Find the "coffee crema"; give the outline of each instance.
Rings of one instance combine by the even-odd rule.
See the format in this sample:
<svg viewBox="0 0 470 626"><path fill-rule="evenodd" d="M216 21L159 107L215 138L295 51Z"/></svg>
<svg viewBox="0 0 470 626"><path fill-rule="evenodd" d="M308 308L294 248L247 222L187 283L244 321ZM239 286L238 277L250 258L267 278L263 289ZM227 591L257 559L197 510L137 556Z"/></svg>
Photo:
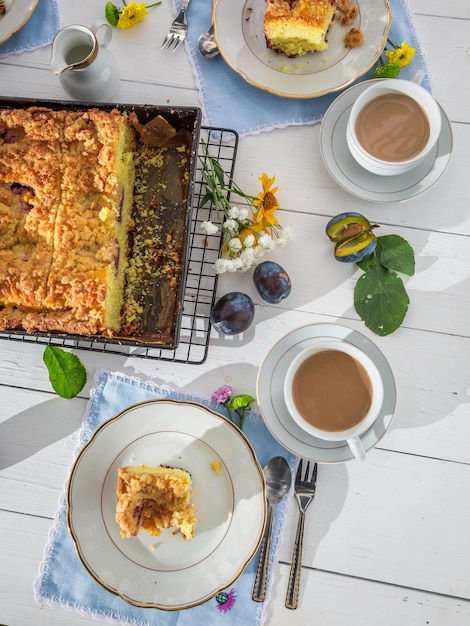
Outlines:
<svg viewBox="0 0 470 626"><path fill-rule="evenodd" d="M336 432L350 429L360 423L367 414L371 406L373 393L371 380L364 366L351 356L341 351L327 349L313 354L304 360L299 366L294 376L292 384L292 395L295 406L302 417L308 424L323 431Z"/></svg>
<svg viewBox="0 0 470 626"><path fill-rule="evenodd" d="M406 161L416 156L423 150L427 143L430 135L430 124L426 113L420 105L412 98L402 93L388 93L376 97L366 103L357 116L355 127L356 136L363 148L373 157L390 162L397 162Z"/></svg>

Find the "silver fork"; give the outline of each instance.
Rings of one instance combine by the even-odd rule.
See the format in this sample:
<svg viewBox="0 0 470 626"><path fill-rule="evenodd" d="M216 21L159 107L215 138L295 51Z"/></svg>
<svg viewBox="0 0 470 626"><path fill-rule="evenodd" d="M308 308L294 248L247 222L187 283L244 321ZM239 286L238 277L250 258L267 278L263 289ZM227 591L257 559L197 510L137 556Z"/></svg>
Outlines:
<svg viewBox="0 0 470 626"><path fill-rule="evenodd" d="M303 540L305 517L305 512L315 496L317 473L317 464L314 462L312 468L309 460L304 471L302 458L299 463L295 481L295 485L294 490L299 508L299 516L294 546L285 604L286 608L293 609L297 609L299 592L301 567L303 546Z"/></svg>
<svg viewBox="0 0 470 626"><path fill-rule="evenodd" d="M188 26L186 16L186 11L189 4L190 0L183 0L180 11L172 23L160 49L166 49L174 52L182 43L186 37L188 29Z"/></svg>

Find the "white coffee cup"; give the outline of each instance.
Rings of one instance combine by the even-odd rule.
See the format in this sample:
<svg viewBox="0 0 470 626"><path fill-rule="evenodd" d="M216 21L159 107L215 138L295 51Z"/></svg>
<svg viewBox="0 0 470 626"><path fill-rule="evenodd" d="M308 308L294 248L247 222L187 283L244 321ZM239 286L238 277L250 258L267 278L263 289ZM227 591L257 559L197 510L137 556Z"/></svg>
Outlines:
<svg viewBox="0 0 470 626"><path fill-rule="evenodd" d="M353 104L348 121L346 133L347 144L352 155L359 165L375 174L386 176L403 174L411 170L424 160L434 147L440 135L442 119L440 108L433 96L423 87L415 81L419 81L421 74L411 81L399 79L384 79L374 82L361 93Z"/></svg>
<svg viewBox="0 0 470 626"><path fill-rule="evenodd" d="M326 441L346 441L357 460L364 460L366 453L360 437L372 426L380 414L383 405L384 395L383 381L377 366L362 350L347 342L325 340L302 350L292 361L288 368L284 383L284 397L289 413L300 428L309 434Z"/></svg>

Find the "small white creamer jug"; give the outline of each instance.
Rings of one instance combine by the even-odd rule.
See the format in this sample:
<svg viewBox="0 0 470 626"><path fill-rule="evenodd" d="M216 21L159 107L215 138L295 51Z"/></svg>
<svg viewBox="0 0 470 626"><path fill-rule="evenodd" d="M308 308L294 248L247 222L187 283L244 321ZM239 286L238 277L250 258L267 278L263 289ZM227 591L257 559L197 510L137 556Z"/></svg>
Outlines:
<svg viewBox="0 0 470 626"><path fill-rule="evenodd" d="M112 30L109 24L101 20L93 23L91 27L75 24L64 27L56 35L52 43L52 53L50 68L54 74L58 75L62 86L67 93L75 99L93 101L105 101L110 99L118 89L119 83L119 70L115 58L106 48L112 37Z"/></svg>

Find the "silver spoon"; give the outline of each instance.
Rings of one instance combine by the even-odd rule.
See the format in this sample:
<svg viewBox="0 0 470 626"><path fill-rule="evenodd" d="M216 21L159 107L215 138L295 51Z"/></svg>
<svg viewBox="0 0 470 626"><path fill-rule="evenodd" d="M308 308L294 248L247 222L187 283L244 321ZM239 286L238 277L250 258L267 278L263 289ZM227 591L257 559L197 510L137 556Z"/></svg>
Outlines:
<svg viewBox="0 0 470 626"><path fill-rule="evenodd" d="M216 43L214 35L214 25L212 22L207 31L203 32L200 36L198 40L198 49L201 55L205 58L209 59L213 58L219 54L219 50Z"/></svg>
<svg viewBox="0 0 470 626"><path fill-rule="evenodd" d="M266 526L261 545L258 566L256 574L252 598L255 602L263 602L266 595L267 578L272 535L272 530L275 506L289 491L292 480L292 475L288 464L284 457L278 456L271 459L266 465L263 470L266 482L266 489L268 504Z"/></svg>

